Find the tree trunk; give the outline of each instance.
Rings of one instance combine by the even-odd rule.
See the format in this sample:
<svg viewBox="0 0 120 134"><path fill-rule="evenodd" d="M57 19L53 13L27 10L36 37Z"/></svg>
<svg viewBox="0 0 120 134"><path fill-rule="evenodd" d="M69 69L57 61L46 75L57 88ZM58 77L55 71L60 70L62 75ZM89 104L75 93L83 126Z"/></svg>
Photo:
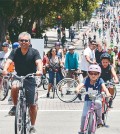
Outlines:
<svg viewBox="0 0 120 134"><path fill-rule="evenodd" d="M7 29L8 23L6 23L7 21L2 17L0 17L0 49L1 47L1 42L2 44L5 40L5 37Z"/></svg>

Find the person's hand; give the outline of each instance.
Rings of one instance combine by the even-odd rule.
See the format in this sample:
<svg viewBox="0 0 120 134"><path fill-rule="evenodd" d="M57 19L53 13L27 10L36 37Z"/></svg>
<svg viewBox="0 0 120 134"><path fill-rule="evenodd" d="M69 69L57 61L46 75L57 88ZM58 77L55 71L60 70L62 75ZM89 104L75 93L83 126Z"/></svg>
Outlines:
<svg viewBox="0 0 120 134"><path fill-rule="evenodd" d="M3 70L2 72L3 76L7 75L8 73L8 71L7 70Z"/></svg>
<svg viewBox="0 0 120 134"><path fill-rule="evenodd" d="M68 75L68 69L65 70Z"/></svg>
<svg viewBox="0 0 120 134"><path fill-rule="evenodd" d="M75 92L77 94L81 93L80 92L79 89L76 89Z"/></svg>
<svg viewBox="0 0 120 134"><path fill-rule="evenodd" d="M107 97L111 97L111 95L108 91L106 94Z"/></svg>
<svg viewBox="0 0 120 134"><path fill-rule="evenodd" d="M114 80L114 81L115 84L119 84L119 81L118 80Z"/></svg>
<svg viewBox="0 0 120 134"><path fill-rule="evenodd" d="M42 71L38 71L37 69L36 74L36 76L40 76L44 73Z"/></svg>

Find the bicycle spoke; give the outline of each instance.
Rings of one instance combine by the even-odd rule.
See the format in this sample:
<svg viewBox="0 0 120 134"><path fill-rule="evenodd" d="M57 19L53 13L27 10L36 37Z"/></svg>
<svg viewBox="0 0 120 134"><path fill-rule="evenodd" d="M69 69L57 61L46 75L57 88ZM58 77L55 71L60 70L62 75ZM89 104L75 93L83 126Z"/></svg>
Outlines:
<svg viewBox="0 0 120 134"><path fill-rule="evenodd" d="M57 88L57 94L60 100L64 101L65 102L71 102L77 98L77 93L76 95L75 90L78 84L74 79L68 78L64 78L64 79L59 82L61 83L58 83Z"/></svg>

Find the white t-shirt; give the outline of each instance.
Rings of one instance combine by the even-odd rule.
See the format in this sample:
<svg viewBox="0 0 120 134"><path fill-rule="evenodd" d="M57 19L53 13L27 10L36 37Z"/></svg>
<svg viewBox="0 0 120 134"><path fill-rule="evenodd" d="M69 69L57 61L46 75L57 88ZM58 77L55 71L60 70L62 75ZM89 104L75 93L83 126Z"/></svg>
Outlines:
<svg viewBox="0 0 120 134"><path fill-rule="evenodd" d="M83 55L80 66L81 70L86 71L88 71L88 66L89 68L90 63L87 61L85 56L89 56L91 61L94 61L95 59L95 51L90 49L88 46L84 51Z"/></svg>
<svg viewBox="0 0 120 134"><path fill-rule="evenodd" d="M11 51L9 49L7 53L6 53L3 51L0 52L0 68L3 68L5 63L5 62L10 54Z"/></svg>

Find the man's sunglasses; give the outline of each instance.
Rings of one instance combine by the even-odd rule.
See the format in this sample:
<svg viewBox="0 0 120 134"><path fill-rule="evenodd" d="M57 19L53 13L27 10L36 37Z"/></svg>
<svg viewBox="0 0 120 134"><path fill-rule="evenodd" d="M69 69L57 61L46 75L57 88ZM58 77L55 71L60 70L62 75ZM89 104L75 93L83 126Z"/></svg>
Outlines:
<svg viewBox="0 0 120 134"><path fill-rule="evenodd" d="M21 39L20 42L29 42L29 40L23 39Z"/></svg>
<svg viewBox="0 0 120 134"><path fill-rule="evenodd" d="M100 74L98 73L97 73L89 72L89 75L93 75L96 76Z"/></svg>

